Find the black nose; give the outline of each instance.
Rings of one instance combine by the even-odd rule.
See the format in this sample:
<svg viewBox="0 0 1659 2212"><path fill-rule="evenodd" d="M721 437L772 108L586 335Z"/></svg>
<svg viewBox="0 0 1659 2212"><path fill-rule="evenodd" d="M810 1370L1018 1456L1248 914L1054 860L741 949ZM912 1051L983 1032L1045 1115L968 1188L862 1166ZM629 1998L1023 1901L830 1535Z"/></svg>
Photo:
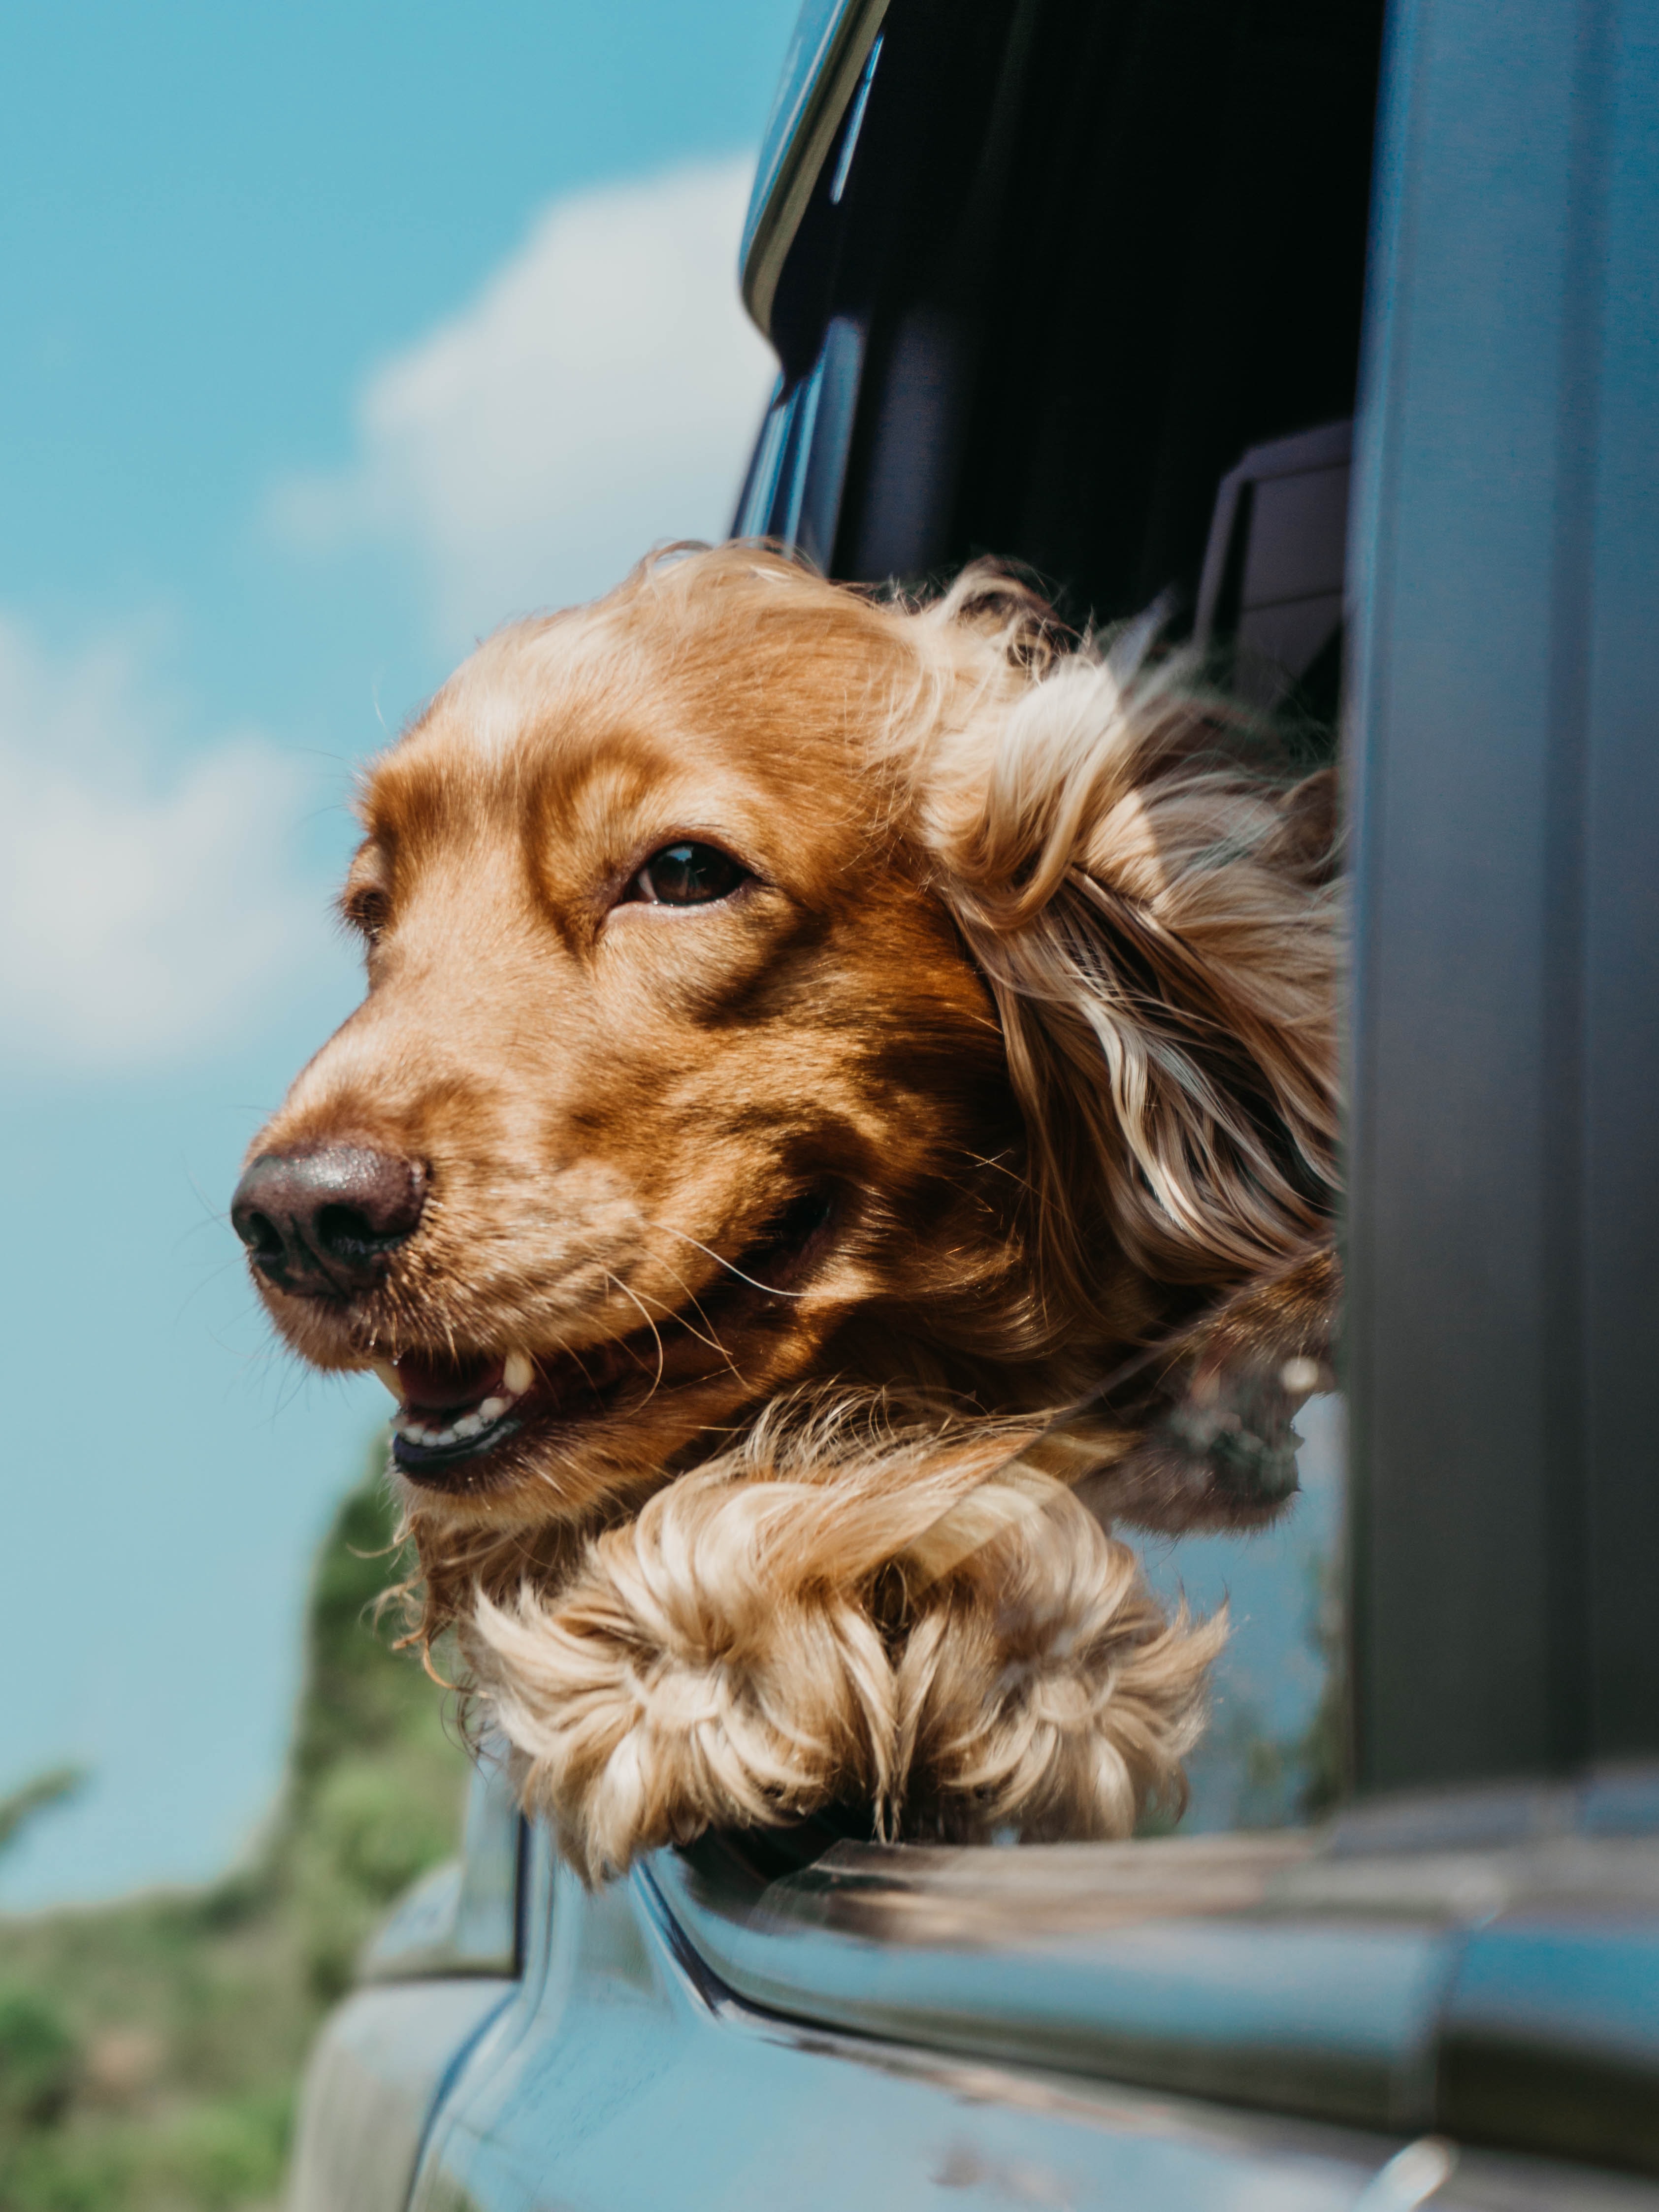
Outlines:
<svg viewBox="0 0 1659 2212"><path fill-rule="evenodd" d="M426 1173L418 1163L362 1146L340 1145L286 1155L264 1155L245 1171L232 1200L231 1220L255 1267L279 1289L298 1295L343 1297L370 1287L384 1275L392 1255L415 1232L425 1198Z"/></svg>

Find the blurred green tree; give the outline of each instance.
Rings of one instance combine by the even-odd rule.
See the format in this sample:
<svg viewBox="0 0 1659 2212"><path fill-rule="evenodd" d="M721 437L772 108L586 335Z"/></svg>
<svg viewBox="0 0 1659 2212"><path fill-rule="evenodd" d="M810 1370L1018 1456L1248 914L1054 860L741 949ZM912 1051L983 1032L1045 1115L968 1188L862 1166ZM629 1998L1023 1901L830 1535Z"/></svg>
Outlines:
<svg viewBox="0 0 1659 2212"><path fill-rule="evenodd" d="M225 2212L270 2203L278 2196L299 2071L323 2011L349 1984L356 1955L393 1897L456 1846L467 1763L442 1690L376 1617L376 1601L400 1571L380 1445L368 1472L343 1502L316 1559L306 1618L303 1680L283 1793L257 1849L209 1888L0 1921L0 2212ZM0 1800L0 1850L83 1783L80 1771L61 1766Z"/></svg>

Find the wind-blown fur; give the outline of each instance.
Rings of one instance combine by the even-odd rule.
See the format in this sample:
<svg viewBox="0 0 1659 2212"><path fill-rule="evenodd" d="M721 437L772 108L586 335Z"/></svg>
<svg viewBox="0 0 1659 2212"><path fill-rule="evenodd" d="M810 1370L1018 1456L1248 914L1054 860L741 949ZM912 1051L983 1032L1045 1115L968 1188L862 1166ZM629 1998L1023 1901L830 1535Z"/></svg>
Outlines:
<svg viewBox="0 0 1659 2212"><path fill-rule="evenodd" d="M984 609L1003 616L995 639L1028 681L1011 697L921 741L915 768L918 825L946 900L995 997L1030 1146L1051 1267L1086 1302L1096 1270L1077 1233L1091 1212L1105 1212L1122 1247L1155 1278L1213 1281L1218 1263L1252 1274L1326 1234L1334 1191L1334 1109L1328 1060L1334 980L1334 942L1316 927L1329 901L1310 898L1300 823L1272 785L1233 757L1223 710L1194 698L1182 661L1116 672L1108 654L1085 647L1065 657L1032 652L1025 596L971 571L925 620L963 623Z"/></svg>
<svg viewBox="0 0 1659 2212"><path fill-rule="evenodd" d="M836 588L768 550L737 545L647 562L606 601L489 641L374 774L356 875L383 903L367 1006L303 1075L259 1151L364 1131L428 1164L435 1200L381 1289L327 1313L265 1291L291 1340L324 1365L527 1345L555 1389L555 1419L495 1450L464 1483L402 1482L428 1640L452 1627L477 1694L519 1751L525 1793L590 1879L703 1828L866 1804L888 1834L1121 1836L1152 1795L1177 1799L1224 1624L1166 1617L1110 1520L1165 1528L1258 1525L1292 1485L1291 1415L1327 1371L1334 1297L1336 907L1328 775L1297 783L1180 658L1131 661L1063 635L1029 591L985 567L919 606ZM753 874L721 914L641 920L615 898L655 838L717 836ZM568 1368L638 1340L635 1364L574 1422ZM775 1224L822 1192L824 1224L779 1261ZM471 1018L475 966L520 1025ZM502 889L526 864L544 871L536 900Z"/></svg>

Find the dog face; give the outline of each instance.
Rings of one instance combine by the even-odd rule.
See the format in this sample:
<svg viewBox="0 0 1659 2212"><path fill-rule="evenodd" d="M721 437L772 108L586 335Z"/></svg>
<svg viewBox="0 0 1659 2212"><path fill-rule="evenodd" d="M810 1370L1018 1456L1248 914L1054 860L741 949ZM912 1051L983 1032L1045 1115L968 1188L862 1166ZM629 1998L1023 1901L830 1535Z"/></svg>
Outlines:
<svg viewBox="0 0 1659 2212"><path fill-rule="evenodd" d="M508 629L483 647L369 775L343 911L365 939L368 993L255 1142L232 1212L269 1310L292 1347L325 1369L377 1368L399 1401L393 1451L427 1571L499 1537L503 1575L524 1572L526 1530L592 1528L733 1442L769 1399L807 1382L945 1395L968 1416L1053 1411L1131 1359L1132 1397L1066 1426L1070 1475L1119 1463L1121 1507L1159 1527L1246 1521L1282 1501L1290 1399L1276 1382L1232 1406L1202 1346L1147 1364L1214 1301L1329 1251L1336 1118L1332 1035L1337 950L1328 837L1305 801L1216 750L1214 717L1159 679L1127 690L1097 653L1054 656L1027 594L981 578L924 611L876 604L748 547L647 565L597 606ZM1251 1304L1251 1374L1317 1370L1328 1334L1329 1293ZM1280 1466L1265 1504L1237 1472ZM1185 1374L1209 1393L1184 1419Z"/></svg>
<svg viewBox="0 0 1659 2212"><path fill-rule="evenodd" d="M863 608L805 661L797 640L732 637L723 621L678 626L647 595L622 618L574 617L508 632L484 647L369 775L343 910L366 939L368 994L257 1140L238 1212L272 1317L295 1350L323 1368L378 1366L401 1401L393 1457L427 1510L505 1522L581 1516L640 1494L778 1387L819 1370L837 1333L883 1312L902 1334L918 1311L969 1305L1007 1260L994 1194L1018 1132L998 1024L985 986L890 820L884 778L861 741L875 666Z"/></svg>

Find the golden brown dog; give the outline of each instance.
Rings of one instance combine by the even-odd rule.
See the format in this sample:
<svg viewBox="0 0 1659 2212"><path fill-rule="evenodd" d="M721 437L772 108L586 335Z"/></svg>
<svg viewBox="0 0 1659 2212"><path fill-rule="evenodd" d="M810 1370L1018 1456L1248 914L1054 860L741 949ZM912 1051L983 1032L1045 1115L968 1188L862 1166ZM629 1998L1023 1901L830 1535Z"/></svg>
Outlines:
<svg viewBox="0 0 1659 2212"><path fill-rule="evenodd" d="M1333 1019L1338 949L1326 776L1295 786L1171 664L1127 671L1060 633L1030 593L986 569L920 608L833 586L764 549L737 545L653 559L598 605L510 628L484 644L369 775L343 910L365 939L369 992L253 1146L234 1212L276 1325L317 1366L379 1370L398 1398L393 1465L419 1557L427 1638L454 1626L470 1674L521 1754L525 1790L590 1875L703 1826L871 1803L889 1833L1127 1833L1149 1791L1177 1788L1220 1627L1165 1620L1106 1518L1165 1528L1250 1523L1277 1511L1292 1482L1291 1417L1328 1358L1335 1121Z"/></svg>

